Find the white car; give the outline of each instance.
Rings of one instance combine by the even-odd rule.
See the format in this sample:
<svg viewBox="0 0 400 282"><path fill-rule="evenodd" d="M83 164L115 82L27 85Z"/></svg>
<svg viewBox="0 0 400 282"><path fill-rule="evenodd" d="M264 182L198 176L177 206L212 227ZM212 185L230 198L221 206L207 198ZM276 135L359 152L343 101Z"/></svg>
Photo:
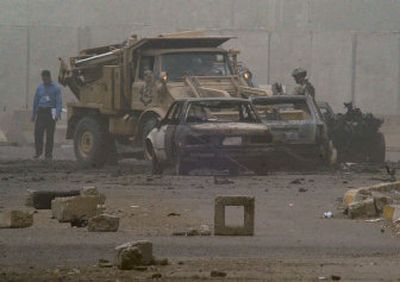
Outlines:
<svg viewBox="0 0 400 282"><path fill-rule="evenodd" d="M237 174L239 170L249 168L256 172L261 172L263 165L267 158L265 157L270 150L269 145L272 141L272 136L268 127L263 124L253 108L249 100L236 98L195 98L191 99L179 100L172 104L166 115L148 135L145 141L145 156L153 162L153 173L158 174L162 173L165 166L174 164L177 174L187 174L194 168L202 167L215 168L227 168L232 174Z"/></svg>

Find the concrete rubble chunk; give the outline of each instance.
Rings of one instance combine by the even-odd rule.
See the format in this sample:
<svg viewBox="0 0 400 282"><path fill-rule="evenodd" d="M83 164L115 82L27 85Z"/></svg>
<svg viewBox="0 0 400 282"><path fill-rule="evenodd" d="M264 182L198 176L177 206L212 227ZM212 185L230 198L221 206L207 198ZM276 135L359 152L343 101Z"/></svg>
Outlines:
<svg viewBox="0 0 400 282"><path fill-rule="evenodd" d="M91 232L114 232L118 231L119 225L120 220L119 217L107 214L103 214L96 216L89 219L88 226L88 231Z"/></svg>
<svg viewBox="0 0 400 282"><path fill-rule="evenodd" d="M28 190L28 195L25 204L27 206L33 207L36 209L51 209L51 201L55 199L55 198L64 197L68 197L80 195L80 191L78 190L60 191L40 191Z"/></svg>
<svg viewBox="0 0 400 282"><path fill-rule="evenodd" d="M393 203L393 199L390 197L382 193L378 192L373 192L372 194L376 209L379 214L382 214L385 206Z"/></svg>
<svg viewBox="0 0 400 282"><path fill-rule="evenodd" d="M214 223L214 235L249 236L254 236L255 205L255 198L248 196L219 196L215 198ZM244 210L244 226L227 226L225 223L225 210L226 206L243 206Z"/></svg>
<svg viewBox="0 0 400 282"><path fill-rule="evenodd" d="M68 197L58 198L54 199L51 203L51 207L53 216L60 222L70 222L77 219L89 219L99 214L100 213L98 209L99 200L98 197L88 196L74 196L72 197Z"/></svg>
<svg viewBox="0 0 400 282"><path fill-rule="evenodd" d="M383 217L387 220L393 222L398 220L399 218L400 220L400 205L386 205L383 210Z"/></svg>
<svg viewBox="0 0 400 282"><path fill-rule="evenodd" d="M371 192L362 188L358 189L351 189L346 192L343 199L343 204L344 202L345 206L348 206L352 204L366 199L370 196L371 196Z"/></svg>
<svg viewBox="0 0 400 282"><path fill-rule="evenodd" d="M0 228L24 228L29 227L33 225L33 214L30 212L18 210L7 210L0 213Z"/></svg>
<svg viewBox="0 0 400 282"><path fill-rule="evenodd" d="M98 197L99 201L99 204L102 205L105 203L106 199L105 195L99 192L96 186L84 186L80 192L81 195L86 196L94 196Z"/></svg>
<svg viewBox="0 0 400 282"><path fill-rule="evenodd" d="M118 252L117 259L117 267L122 270L129 270L134 269L135 266L142 265L142 256L141 252L138 247L129 246L127 247L122 249Z"/></svg>
<svg viewBox="0 0 400 282"><path fill-rule="evenodd" d="M154 263L153 251L153 247L152 242L151 242L147 240L141 240L139 241L129 242L116 247L116 249L120 254L122 250L127 249L134 247L138 249L140 251L141 257L142 255L140 265L150 265Z"/></svg>
<svg viewBox="0 0 400 282"><path fill-rule="evenodd" d="M365 200L353 203L348 206L348 213L349 217L353 219L356 218L368 218L377 216L377 213L375 205L373 199L368 199L366 200Z"/></svg>

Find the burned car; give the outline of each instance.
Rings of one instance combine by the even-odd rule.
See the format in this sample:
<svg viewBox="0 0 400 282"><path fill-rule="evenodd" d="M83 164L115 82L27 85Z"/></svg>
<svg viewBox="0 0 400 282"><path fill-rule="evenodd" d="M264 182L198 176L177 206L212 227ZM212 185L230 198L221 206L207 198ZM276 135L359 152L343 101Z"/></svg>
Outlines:
<svg viewBox="0 0 400 282"><path fill-rule="evenodd" d="M335 163L336 155L336 151L328 137L327 127L319 110L312 97L307 96L279 95L280 96L262 97L255 97L251 98L252 104L263 122L269 127L273 136L274 144L274 154L269 157L275 161L271 162L276 167L282 166L291 167L303 166L305 164L314 164L318 165L322 163L331 164Z"/></svg>
<svg viewBox="0 0 400 282"><path fill-rule="evenodd" d="M257 162L265 160L262 156L270 150L267 145L271 143L272 136L267 126L263 124L248 100L239 98L199 98L179 100L172 104L166 115L148 135L145 141L145 154L147 158L152 160L154 174L161 174L166 166L175 165L177 175L187 175L192 169L204 167L228 169L231 174L237 174L239 170L249 168L256 172L261 166L257 166Z"/></svg>

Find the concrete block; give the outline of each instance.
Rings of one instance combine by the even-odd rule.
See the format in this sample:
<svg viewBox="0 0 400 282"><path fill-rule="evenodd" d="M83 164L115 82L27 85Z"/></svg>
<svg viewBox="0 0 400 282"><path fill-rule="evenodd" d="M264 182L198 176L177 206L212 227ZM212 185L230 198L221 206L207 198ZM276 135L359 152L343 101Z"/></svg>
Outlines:
<svg viewBox="0 0 400 282"><path fill-rule="evenodd" d="M88 196L95 196L99 197L99 204L102 205L104 204L106 199L105 195L99 192L96 186L84 186L80 193L81 195Z"/></svg>
<svg viewBox="0 0 400 282"><path fill-rule="evenodd" d="M106 214L103 214L96 216L89 219L88 224L88 231L91 232L115 232L118 230L120 221L119 217L111 215Z"/></svg>
<svg viewBox="0 0 400 282"><path fill-rule="evenodd" d="M122 270L129 270L134 269L135 266L142 265L142 255L140 250L136 247L129 246L127 247L122 249L118 252L117 259L117 267Z"/></svg>
<svg viewBox="0 0 400 282"><path fill-rule="evenodd" d="M348 206L348 213L349 217L353 219L356 218L366 218L373 217L377 216L377 213L373 198L361 201L353 203Z"/></svg>
<svg viewBox="0 0 400 282"><path fill-rule="evenodd" d="M400 219L400 205L386 205L383 210L383 216L386 220L390 221L394 221L398 219Z"/></svg>
<svg viewBox="0 0 400 282"><path fill-rule="evenodd" d="M67 197L76 196L80 194L80 190L60 191L34 191L30 190L29 192L28 190L28 195L25 203L27 206L31 206L30 205L36 209L51 209L51 201L59 197Z"/></svg>
<svg viewBox="0 0 400 282"><path fill-rule="evenodd" d="M354 203L367 199L371 194L371 193L366 190L362 189L349 189L345 194L343 199L343 203L347 206L348 206Z"/></svg>
<svg viewBox="0 0 400 282"><path fill-rule="evenodd" d="M32 226L33 222L33 214L29 212L17 210L7 210L9 211L4 211L0 213L0 228L24 228Z"/></svg>
<svg viewBox="0 0 400 282"><path fill-rule="evenodd" d="M255 198L247 196L220 196L215 199L215 206L214 229L214 235L233 235L250 236L254 235L254 229L255 207ZM225 206L244 206L244 226L226 226L225 221Z"/></svg>
<svg viewBox="0 0 400 282"><path fill-rule="evenodd" d="M378 213L381 214L383 211L385 206L393 203L393 199L390 197L382 193L378 192L373 192L372 194L375 206Z"/></svg>
<svg viewBox="0 0 400 282"><path fill-rule="evenodd" d="M51 207L53 216L60 222L70 222L77 219L88 219L99 214L97 207L99 203L99 198L94 196L75 196L71 197L55 198L51 203Z"/></svg>
<svg viewBox="0 0 400 282"><path fill-rule="evenodd" d="M152 242L151 242L147 240L139 240L141 241L129 242L124 244L116 247L116 249L119 253L118 257L119 257L121 252L126 249L132 248L136 248L140 251L141 257L141 265L149 265L154 263L153 251L153 247Z"/></svg>

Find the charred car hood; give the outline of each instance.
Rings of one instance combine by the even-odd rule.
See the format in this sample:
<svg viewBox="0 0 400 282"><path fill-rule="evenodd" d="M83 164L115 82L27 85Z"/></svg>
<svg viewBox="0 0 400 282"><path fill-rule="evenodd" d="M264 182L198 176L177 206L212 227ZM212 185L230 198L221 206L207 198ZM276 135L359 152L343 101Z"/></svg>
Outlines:
<svg viewBox="0 0 400 282"><path fill-rule="evenodd" d="M267 126L261 123L260 124L250 123L241 123L233 122L231 123L202 123L190 125L189 126L192 131L201 134L212 135L235 136L247 136L264 135L269 133L269 130Z"/></svg>

